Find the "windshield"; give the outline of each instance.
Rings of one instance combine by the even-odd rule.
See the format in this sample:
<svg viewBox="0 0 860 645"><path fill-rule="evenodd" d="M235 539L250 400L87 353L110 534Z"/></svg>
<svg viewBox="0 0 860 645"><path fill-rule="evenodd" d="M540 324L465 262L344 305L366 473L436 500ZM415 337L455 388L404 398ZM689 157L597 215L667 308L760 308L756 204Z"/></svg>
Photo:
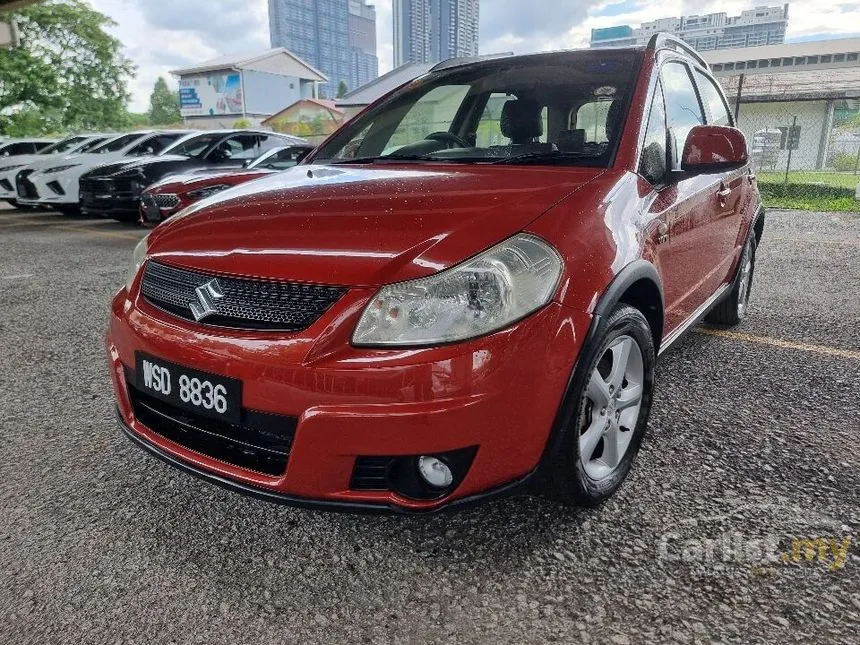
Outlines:
<svg viewBox="0 0 860 645"><path fill-rule="evenodd" d="M64 139L49 146L41 150L38 154L61 154L71 150L79 146L88 137L80 136L75 136Z"/></svg>
<svg viewBox="0 0 860 645"><path fill-rule="evenodd" d="M285 170L298 164L307 153L309 149L305 147L285 147L265 154L252 162L248 167L252 169Z"/></svg>
<svg viewBox="0 0 860 645"><path fill-rule="evenodd" d="M315 153L312 162L355 163L387 160L474 163L562 163L605 166L609 164L620 136L640 52L631 51L578 51L487 61L463 67L436 72L410 83L376 107L346 125Z"/></svg>
<svg viewBox="0 0 860 645"><path fill-rule="evenodd" d="M174 146L166 149L162 154L171 154L180 155L188 157L195 157L201 154L210 147L225 137L225 133L201 134L188 139L177 142Z"/></svg>
<svg viewBox="0 0 860 645"><path fill-rule="evenodd" d="M118 152L142 136L140 133L122 135L91 149L92 154L102 154L114 152Z"/></svg>
<svg viewBox="0 0 860 645"><path fill-rule="evenodd" d="M107 137L97 137L88 141L79 147L75 147L72 151L77 154L81 154L86 153L92 151L96 147L103 143Z"/></svg>

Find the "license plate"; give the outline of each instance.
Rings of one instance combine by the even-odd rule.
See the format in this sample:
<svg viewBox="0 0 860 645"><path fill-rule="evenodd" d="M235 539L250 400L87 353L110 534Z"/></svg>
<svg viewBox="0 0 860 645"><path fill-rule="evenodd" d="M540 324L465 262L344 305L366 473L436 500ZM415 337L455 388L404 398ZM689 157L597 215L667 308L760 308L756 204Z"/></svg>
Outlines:
<svg viewBox="0 0 860 645"><path fill-rule="evenodd" d="M147 221L157 223L161 221L161 212L159 207L155 203L151 202L144 202L143 207L145 217Z"/></svg>
<svg viewBox="0 0 860 645"><path fill-rule="evenodd" d="M136 369L135 376L137 388L147 394L193 413L238 424L241 420L241 388L242 384L240 380L212 374L166 361L141 352L136 352Z"/></svg>

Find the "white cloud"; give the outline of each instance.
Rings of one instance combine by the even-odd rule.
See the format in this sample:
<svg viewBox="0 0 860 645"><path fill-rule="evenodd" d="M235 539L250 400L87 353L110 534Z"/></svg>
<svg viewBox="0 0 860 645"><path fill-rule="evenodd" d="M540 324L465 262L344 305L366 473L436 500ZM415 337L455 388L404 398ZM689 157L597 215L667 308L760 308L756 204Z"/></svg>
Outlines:
<svg viewBox="0 0 860 645"><path fill-rule="evenodd" d="M119 24L111 30L125 45L127 56L138 66L138 74L131 86L133 96L132 109L140 112L147 108L149 95L157 76L169 77L169 70L222 54L266 48L269 44L268 0L90 0L92 5ZM481 53L509 51L520 53L587 46L591 29L621 24L637 25L644 20L712 11L714 7L712 0L661 0L657 11L652 0L481 0ZM860 2L803 0L791 2L788 40L813 37L838 37L860 32ZM370 0L377 7L377 36L380 74L391 70L393 55L392 0ZM779 5L782 0L724 0L718 8L732 15L761 4Z"/></svg>

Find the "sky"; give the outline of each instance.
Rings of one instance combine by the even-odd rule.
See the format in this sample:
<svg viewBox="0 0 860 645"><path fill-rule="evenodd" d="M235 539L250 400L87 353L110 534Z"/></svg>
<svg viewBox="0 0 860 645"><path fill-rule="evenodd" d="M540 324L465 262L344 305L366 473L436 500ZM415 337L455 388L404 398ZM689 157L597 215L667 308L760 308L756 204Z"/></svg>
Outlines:
<svg viewBox="0 0 860 645"><path fill-rule="evenodd" d="M156 79L163 75L173 87L177 84L168 71L225 54L269 49L268 0L89 0L92 5L118 23L110 30L125 44L125 55L137 65L137 75L131 86L133 111L142 112L147 109L149 96ZM641 22L658 18L721 11L734 15L757 5L782 5L782 0L727 1L716 3L710 0L628 0L481 0L480 53L514 52L521 53L587 46L591 29L622 24L638 26ZM790 5L787 41L798 41L857 36L860 29L860 1L848 2L837 0L794 0ZM377 9L377 37L380 74L391 70L393 57L391 10L392 0L369 0Z"/></svg>

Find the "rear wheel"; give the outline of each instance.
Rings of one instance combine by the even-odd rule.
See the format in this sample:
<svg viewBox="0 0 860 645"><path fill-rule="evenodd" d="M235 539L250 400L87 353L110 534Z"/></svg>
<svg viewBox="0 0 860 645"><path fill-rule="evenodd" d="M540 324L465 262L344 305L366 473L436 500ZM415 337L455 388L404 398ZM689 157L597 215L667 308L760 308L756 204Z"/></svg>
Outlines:
<svg viewBox="0 0 860 645"><path fill-rule="evenodd" d="M601 322L596 341L581 359L586 369L578 371L570 396L577 397L574 403L576 412L554 463L553 488L563 501L594 507L613 494L625 479L643 438L651 406L655 353L652 333L647 321L637 309L621 304L608 318Z"/></svg>
<svg viewBox="0 0 860 645"><path fill-rule="evenodd" d="M713 310L705 317L707 321L718 325L733 326L738 324L746 317L752 283L754 275L756 243L755 236L752 231L742 252L734 285L728 296L715 306Z"/></svg>

